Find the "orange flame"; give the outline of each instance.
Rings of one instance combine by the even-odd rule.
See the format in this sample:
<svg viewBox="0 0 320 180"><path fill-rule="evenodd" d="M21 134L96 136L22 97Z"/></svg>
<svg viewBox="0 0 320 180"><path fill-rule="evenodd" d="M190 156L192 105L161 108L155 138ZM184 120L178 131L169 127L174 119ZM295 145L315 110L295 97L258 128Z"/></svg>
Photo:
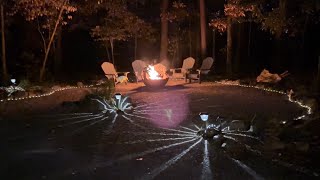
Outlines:
<svg viewBox="0 0 320 180"><path fill-rule="evenodd" d="M162 78L159 73L155 70L154 66L150 65L148 67L147 73L148 71L149 79L157 80L158 79L162 79Z"/></svg>

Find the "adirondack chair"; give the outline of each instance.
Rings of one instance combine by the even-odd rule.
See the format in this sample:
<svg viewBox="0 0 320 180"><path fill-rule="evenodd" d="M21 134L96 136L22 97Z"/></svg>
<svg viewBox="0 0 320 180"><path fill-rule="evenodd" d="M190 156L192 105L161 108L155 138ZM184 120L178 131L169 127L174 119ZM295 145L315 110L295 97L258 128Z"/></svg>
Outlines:
<svg viewBox="0 0 320 180"><path fill-rule="evenodd" d="M214 59L212 57L208 57L204 59L200 68L194 71L195 70L192 70L188 71L186 77L189 81L190 84L192 80L196 80L200 83L203 78L208 75L208 74L211 70L212 66L214 62Z"/></svg>
<svg viewBox="0 0 320 180"><path fill-rule="evenodd" d="M195 63L195 59L191 57L187 57L189 58L184 59L183 64L181 68L170 69L170 71L172 74L172 76L171 77L175 79L185 79L186 81L186 75L189 69L192 69Z"/></svg>
<svg viewBox="0 0 320 180"><path fill-rule="evenodd" d="M134 73L136 77L137 82L142 81L143 79L143 71L147 65L144 61L140 60L136 60L132 62L132 66Z"/></svg>
<svg viewBox="0 0 320 180"><path fill-rule="evenodd" d="M117 72L113 64L109 62L105 62L103 63L102 63L101 67L104 72L106 77L108 77L106 78L115 82L115 84L117 84L122 82L127 83L128 81L128 79L127 74L130 72ZM119 74L124 74L121 76L119 76Z"/></svg>

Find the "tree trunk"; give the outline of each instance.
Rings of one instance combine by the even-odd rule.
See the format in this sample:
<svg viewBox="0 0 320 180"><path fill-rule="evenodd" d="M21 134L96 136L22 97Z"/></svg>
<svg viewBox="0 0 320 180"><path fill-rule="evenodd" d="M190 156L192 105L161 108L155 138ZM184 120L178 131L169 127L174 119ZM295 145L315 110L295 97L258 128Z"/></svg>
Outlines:
<svg viewBox="0 0 320 180"><path fill-rule="evenodd" d="M177 55L176 51L176 47L173 53L172 58L173 59L171 65L173 67L177 67L176 58L176 53Z"/></svg>
<svg viewBox="0 0 320 180"><path fill-rule="evenodd" d="M232 74L232 52L233 54L232 47L232 20L229 16L228 18L227 27L227 54L226 71L228 76L231 76Z"/></svg>
<svg viewBox="0 0 320 180"><path fill-rule="evenodd" d="M286 19L287 0L280 0L279 2L280 16L285 19Z"/></svg>
<svg viewBox="0 0 320 180"><path fill-rule="evenodd" d="M55 59L54 66L55 76L58 77L60 75L61 71L62 55L62 28L60 27L57 33L56 50L55 55Z"/></svg>
<svg viewBox="0 0 320 180"><path fill-rule="evenodd" d="M134 60L138 59L137 58L137 46L138 42L137 33L135 33L135 38L134 51Z"/></svg>
<svg viewBox="0 0 320 180"><path fill-rule="evenodd" d="M205 8L205 4L204 0L199 0L200 4L200 24L201 40L201 57L202 59L206 57L206 23Z"/></svg>
<svg viewBox="0 0 320 180"><path fill-rule="evenodd" d="M177 42L176 51L177 53L176 64L179 64L181 61L181 57L180 42L180 36L181 30L180 32L180 27L178 27L178 31L177 35L176 39L177 37Z"/></svg>
<svg viewBox="0 0 320 180"><path fill-rule="evenodd" d="M250 20L249 24L249 28L248 41L248 52L247 50L248 61L250 64L251 52L251 37L252 27L252 23Z"/></svg>
<svg viewBox="0 0 320 180"><path fill-rule="evenodd" d="M272 56L272 61L271 59L272 64L270 64L270 68L271 66L274 71L282 71L283 69L282 64L284 55L283 50L283 45L282 45L283 43L281 39L275 38L273 43L272 50L273 55Z"/></svg>
<svg viewBox="0 0 320 180"><path fill-rule="evenodd" d="M300 63L301 61L302 63L305 58L305 52L306 48L305 47L306 33L308 29L309 17L309 15L306 15L304 23L303 31L301 33L301 42L299 48L299 57L298 59L294 59L294 68L297 70L301 70Z"/></svg>
<svg viewBox="0 0 320 180"><path fill-rule="evenodd" d="M216 29L213 29L212 34L212 57L215 61L216 57L215 59L216 55L215 50L216 42L215 33L216 35L215 30Z"/></svg>
<svg viewBox="0 0 320 180"><path fill-rule="evenodd" d="M40 71L40 79L39 77L40 82L42 82L44 77L45 69L46 64L50 50L52 43L54 39L57 28L60 22L61 17L64 10L64 7L67 2L67 0L65 0L62 5L58 16L56 21L55 26L51 35L50 40L47 46L45 53L45 55L41 70Z"/></svg>
<svg viewBox="0 0 320 180"><path fill-rule="evenodd" d="M181 55L180 46L180 42L178 39L177 46L177 54L176 63L180 63L181 61ZM179 34L178 37L179 39Z"/></svg>
<svg viewBox="0 0 320 180"><path fill-rule="evenodd" d="M279 3L280 17L283 22L286 22L287 18L286 20L287 10L287 0L280 0ZM282 34L282 31L285 29L279 29L281 30L277 30L276 33L276 38L279 39L280 39L280 38Z"/></svg>
<svg viewBox="0 0 320 180"><path fill-rule="evenodd" d="M135 37L134 41L135 39L134 44L134 60L137 60L137 51L138 37L137 33L139 32L135 31ZM138 0L135 0L135 7L138 8Z"/></svg>
<svg viewBox="0 0 320 180"><path fill-rule="evenodd" d="M113 39L110 39L111 52L112 60L113 65L115 65L114 56L114 48Z"/></svg>
<svg viewBox="0 0 320 180"><path fill-rule="evenodd" d="M189 57L192 57L192 43L191 28L191 21L189 18L188 36L188 38L189 42L188 40L189 52Z"/></svg>
<svg viewBox="0 0 320 180"><path fill-rule="evenodd" d="M237 37L236 41L237 45L236 44L236 48L235 52L236 51L235 57L234 61L235 59L234 66L234 72L239 73L240 71L241 58L242 46L242 37L243 25L242 23L238 23L237 26L238 30L237 31Z"/></svg>
<svg viewBox="0 0 320 180"><path fill-rule="evenodd" d="M198 25L196 30L195 37L195 49L194 47L195 59L196 59L195 64L194 66L197 67L199 66L199 59L201 59L200 55L199 54L201 48L200 41L201 41L200 38L200 28Z"/></svg>
<svg viewBox="0 0 320 180"><path fill-rule="evenodd" d="M108 43L106 47L107 57L108 59L106 60L110 61L111 57L110 56L109 48L108 47Z"/></svg>
<svg viewBox="0 0 320 180"><path fill-rule="evenodd" d="M168 47L168 27L167 12L169 0L162 0L161 17L161 38L160 55L160 61L167 59Z"/></svg>
<svg viewBox="0 0 320 180"><path fill-rule="evenodd" d="M3 83L7 83L8 78L6 62L6 53L5 36L5 29L4 18L5 20L4 15L4 8L2 4L1 5L1 29L2 45L2 66L3 74L2 72L3 78Z"/></svg>
<svg viewBox="0 0 320 180"><path fill-rule="evenodd" d="M46 40L43 33L42 33L40 24L38 18L37 19L37 29L41 37L43 43L43 47L44 51L46 51L47 45L46 44Z"/></svg>
<svg viewBox="0 0 320 180"><path fill-rule="evenodd" d="M305 21L302 33L302 40L301 44L300 49L304 50L305 40L305 36L306 34L309 21L309 15L306 15L305 19L304 23Z"/></svg>
<svg viewBox="0 0 320 180"><path fill-rule="evenodd" d="M316 80L317 82L316 83L318 94L320 91L320 55L318 58L318 71Z"/></svg>

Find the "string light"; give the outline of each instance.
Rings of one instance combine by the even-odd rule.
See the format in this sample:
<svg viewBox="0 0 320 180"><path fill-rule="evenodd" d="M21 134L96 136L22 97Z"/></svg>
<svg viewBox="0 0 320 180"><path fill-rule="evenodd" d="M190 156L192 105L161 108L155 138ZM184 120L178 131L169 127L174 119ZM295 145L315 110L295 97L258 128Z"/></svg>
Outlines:
<svg viewBox="0 0 320 180"><path fill-rule="evenodd" d="M98 83L94 85L90 85L82 86L78 87L74 86L61 88L50 91L50 92L39 95L35 95L24 97L17 98L13 98L1 99L0 102L13 101L18 101L27 99L31 99L43 97L49 96L57 92L63 91L66 90L74 89L87 88L92 88L92 87L101 85L103 83Z"/></svg>
<svg viewBox="0 0 320 180"><path fill-rule="evenodd" d="M298 105L303 108L307 109L307 113L308 115L312 114L312 108L309 106L297 100L293 100L291 96L291 92L289 93L288 93L281 91L268 88L258 87L260 86L245 85L237 83L227 82L215 81L216 83L225 85L236 86L248 88L253 88L269 92L277 93L283 95L287 95L289 101ZM301 119L305 117L306 117L306 115L302 115L294 119L296 120Z"/></svg>
<svg viewBox="0 0 320 180"><path fill-rule="evenodd" d="M216 83L225 85L236 86L247 88L253 88L269 92L276 93L283 95L287 95L289 101L298 105L303 108L307 109L307 114L312 114L312 109L310 106L306 105L301 102L297 100L293 100L291 96L291 94L281 91L268 88L258 87L260 86L245 85L237 83L227 82L215 81ZM9 98L5 100L4 99L0 100L0 102L11 101L16 101L28 99L38 98L42 97L49 96L57 92L63 91L65 90L76 89L85 88L89 88L100 85L103 83L98 83L94 85L81 86L79 87L74 86L57 89L45 94L29 96L25 97L15 98ZM298 120L296 119L301 119L305 117L305 115L303 115L294 119Z"/></svg>

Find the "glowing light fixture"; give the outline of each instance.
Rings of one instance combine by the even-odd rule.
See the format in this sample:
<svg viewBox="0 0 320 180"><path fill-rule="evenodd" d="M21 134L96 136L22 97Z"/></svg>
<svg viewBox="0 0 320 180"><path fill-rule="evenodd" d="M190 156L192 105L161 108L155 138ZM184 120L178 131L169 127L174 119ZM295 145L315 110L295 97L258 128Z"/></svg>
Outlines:
<svg viewBox="0 0 320 180"><path fill-rule="evenodd" d="M281 124L286 124L288 122L286 121L281 121Z"/></svg>
<svg viewBox="0 0 320 180"><path fill-rule="evenodd" d="M120 94L122 93L116 93L115 96L116 99L119 100L120 100L122 95Z"/></svg>
<svg viewBox="0 0 320 180"><path fill-rule="evenodd" d="M16 83L16 79L11 79L11 81L14 85Z"/></svg>
<svg viewBox="0 0 320 180"><path fill-rule="evenodd" d="M221 146L222 148L226 147L227 144L224 142Z"/></svg>
<svg viewBox="0 0 320 180"><path fill-rule="evenodd" d="M205 112L201 112L199 115L202 121L207 121L208 120L209 114Z"/></svg>

